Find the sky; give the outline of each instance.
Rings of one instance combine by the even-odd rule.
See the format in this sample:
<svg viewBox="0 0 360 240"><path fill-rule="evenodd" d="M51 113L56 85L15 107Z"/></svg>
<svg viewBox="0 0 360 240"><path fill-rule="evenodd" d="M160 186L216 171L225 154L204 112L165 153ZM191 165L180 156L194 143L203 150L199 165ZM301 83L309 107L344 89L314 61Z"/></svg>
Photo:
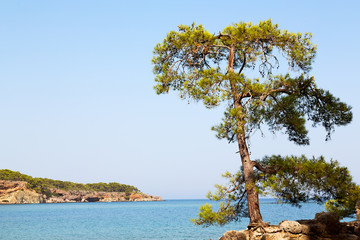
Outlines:
<svg viewBox="0 0 360 240"><path fill-rule="evenodd" d="M156 95L153 89L154 79L151 61L155 45L163 40L169 31L176 30L178 25L203 24L210 32L217 33L230 24L250 21L254 24L270 18L282 28L294 32L312 32L313 42L318 45L318 52L310 74L314 76L318 86L328 90L353 108L353 122L347 126L336 128L331 141L325 141L326 131L321 128L309 128L310 146L298 146L288 141L286 136L280 133L273 135L265 131L265 137L255 133L250 142L251 158L255 160L271 154L317 156L324 155L327 160L334 159L350 169L356 183L360 184L359 138L360 134L360 101L358 97L360 86L359 76L360 36L360 2L356 0L342 1L261 1L187 1L124 1L76 0L50 1L2 0L0 7L0 169L9 169L33 176L84 183L101 182L117 182L137 186L142 192L170 199L204 198L207 192L214 189L214 184L224 182L220 175L226 171L234 172L240 168L240 159L235 145L218 140L210 128L220 122L223 115L223 108L208 110L200 103L188 103L179 99L178 94Z"/></svg>

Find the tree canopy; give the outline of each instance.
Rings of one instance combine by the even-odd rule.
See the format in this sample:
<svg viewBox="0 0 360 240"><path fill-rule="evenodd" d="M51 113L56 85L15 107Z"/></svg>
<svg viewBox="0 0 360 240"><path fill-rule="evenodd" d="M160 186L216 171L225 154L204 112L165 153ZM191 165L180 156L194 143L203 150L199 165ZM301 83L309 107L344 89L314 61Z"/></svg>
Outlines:
<svg viewBox="0 0 360 240"><path fill-rule="evenodd" d="M230 142L237 142L242 163L244 178L244 185L250 219L250 225L262 225L263 221L259 210L258 193L256 188L254 167L259 171L266 171L259 161L251 160L247 144L251 134L265 126L272 132L280 131L288 135L289 140L300 145L309 145L308 131L306 127L306 122L311 121L313 126L322 125L326 131L326 140L330 139L331 134L337 126L348 124L352 119L351 107L344 103L327 91L318 87L315 83L314 77L309 75L312 63L316 54L316 46L311 41L311 33L295 33L279 29L278 24L273 24L270 19L256 24L240 22L226 27L217 34L212 34L202 26L194 23L190 26L182 25L178 26L178 31L169 32L163 42L156 45L153 60L156 86L154 87L157 94L167 93L171 90L179 92L180 98L203 102L207 108L215 108L223 103L227 106L221 123L212 128L220 139L226 139ZM283 72L280 63L288 63L288 71Z"/></svg>

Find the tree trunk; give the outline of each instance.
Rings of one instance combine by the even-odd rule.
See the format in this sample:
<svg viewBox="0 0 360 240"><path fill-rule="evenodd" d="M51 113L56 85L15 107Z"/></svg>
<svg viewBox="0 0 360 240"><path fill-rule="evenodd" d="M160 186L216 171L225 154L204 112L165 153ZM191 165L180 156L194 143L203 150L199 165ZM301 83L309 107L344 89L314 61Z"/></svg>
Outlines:
<svg viewBox="0 0 360 240"><path fill-rule="evenodd" d="M240 122L244 119L236 119L237 131L237 137L240 155L241 157L242 165L244 169L245 186L247 197L248 207L248 211L250 219L249 227L260 226L264 226L265 224L262 219L260 211L258 193L256 189L253 167L249 154L245 138L245 132L244 125ZM236 84L233 79L229 79L233 99L234 103L234 108L238 110L242 113L243 106L241 104L240 94L237 90ZM235 55L235 47L236 46L232 45L229 50L228 67L228 72L233 72L233 67Z"/></svg>
<svg viewBox="0 0 360 240"><path fill-rule="evenodd" d="M263 221L260 211L259 202L259 197L256 188L254 175L253 166L252 162L251 162L245 138L245 133L238 133L238 143L240 155L241 157L242 165L244 169L245 187L247 195L248 209L250 220L248 227L260 226L264 226L265 224Z"/></svg>

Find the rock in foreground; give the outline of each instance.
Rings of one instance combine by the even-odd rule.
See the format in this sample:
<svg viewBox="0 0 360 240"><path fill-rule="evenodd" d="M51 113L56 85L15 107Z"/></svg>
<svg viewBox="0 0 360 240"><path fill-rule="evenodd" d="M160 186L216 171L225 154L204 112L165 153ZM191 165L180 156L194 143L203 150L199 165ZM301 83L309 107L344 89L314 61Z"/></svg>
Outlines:
<svg viewBox="0 0 360 240"><path fill-rule="evenodd" d="M278 225L273 225L266 227L261 227L249 230L235 231L234 230L226 232L219 240L296 240L360 240L360 221L347 222L339 222L339 219L336 214L326 212L322 213L317 213L314 220L283 221Z"/></svg>

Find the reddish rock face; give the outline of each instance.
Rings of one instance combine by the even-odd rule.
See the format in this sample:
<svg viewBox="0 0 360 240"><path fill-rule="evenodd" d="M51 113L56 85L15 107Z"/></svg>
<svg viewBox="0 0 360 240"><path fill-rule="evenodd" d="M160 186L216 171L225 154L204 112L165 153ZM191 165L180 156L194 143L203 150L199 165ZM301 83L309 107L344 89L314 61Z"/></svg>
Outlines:
<svg viewBox="0 0 360 240"><path fill-rule="evenodd" d="M27 182L23 181L12 181L0 180L0 204L15 204L36 203L42 203L44 202L43 195L39 194L32 190L30 190L26 188Z"/></svg>
<svg viewBox="0 0 360 240"><path fill-rule="evenodd" d="M129 201L133 201L141 199L143 197L139 194L131 194L129 199L131 200Z"/></svg>
<svg viewBox="0 0 360 240"><path fill-rule="evenodd" d="M132 193L129 197L129 201L162 201L161 197L157 196L153 196L141 193Z"/></svg>
<svg viewBox="0 0 360 240"><path fill-rule="evenodd" d="M2 196L10 192L16 191L18 190L25 189L26 187L27 182L23 181L12 181L0 180L0 196Z"/></svg>
<svg viewBox="0 0 360 240"><path fill-rule="evenodd" d="M40 194L26 188L27 182L23 181L12 181L0 180L0 204L10 204L33 203L55 203L78 202L110 202L133 201L161 201L160 197L148 195L141 193L132 193L127 199L125 192L105 192L85 191L73 190L67 191L59 189L49 189L51 193L47 196L43 196Z"/></svg>

